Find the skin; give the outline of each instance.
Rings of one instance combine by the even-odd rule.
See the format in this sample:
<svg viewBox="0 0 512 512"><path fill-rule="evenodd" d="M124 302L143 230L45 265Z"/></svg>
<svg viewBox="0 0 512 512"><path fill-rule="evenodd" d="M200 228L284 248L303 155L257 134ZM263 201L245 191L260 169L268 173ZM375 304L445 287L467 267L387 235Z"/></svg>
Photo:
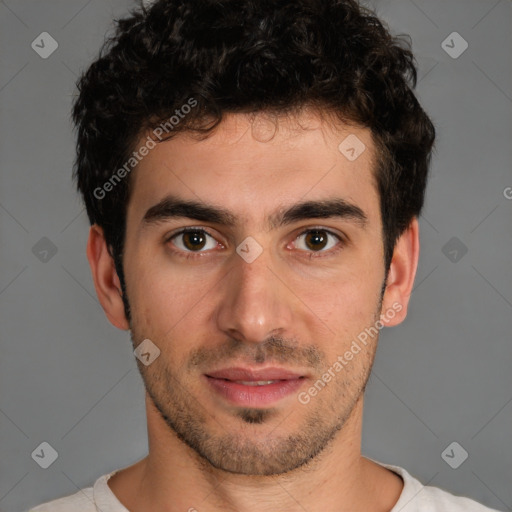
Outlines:
<svg viewBox="0 0 512 512"><path fill-rule="evenodd" d="M137 361L146 389L149 455L113 476L107 483L123 505L131 511L317 511L391 511L404 486L400 477L361 455L363 393L373 363L378 336L374 338L305 405L298 400L298 393L309 389L348 349L358 334L381 318L385 326L398 325L405 317L419 257L418 219L414 219L397 242L386 282L379 199L373 174L375 151L370 130L320 118L314 111L304 111L274 123L261 113L253 119L244 114L228 115L214 133L202 142L185 132L151 150L132 173L134 189L128 205L124 266L127 296L132 312L131 323L125 317L119 280L99 225L91 226L87 252L98 297L110 322L119 329L130 330L134 347L147 337L162 351L148 367ZM232 366L255 368L279 366L307 376L299 390L268 406L245 408L232 405L213 391L201 378L205 372ZM309 218L270 230L266 218L279 209L301 201L335 198L342 198L358 206L368 218L365 227L348 218ZM144 213L169 193L182 199L194 200L228 209L237 219L233 227L186 218L175 218L144 226ZM349 134L355 134L367 148L355 161L349 161L337 148ZM208 230L198 257L186 236L169 237L187 225ZM251 264L240 257L235 249L250 235L264 250ZM328 236L327 243L308 245L307 229L327 229L344 239ZM389 319L394 304L402 307Z"/></svg>

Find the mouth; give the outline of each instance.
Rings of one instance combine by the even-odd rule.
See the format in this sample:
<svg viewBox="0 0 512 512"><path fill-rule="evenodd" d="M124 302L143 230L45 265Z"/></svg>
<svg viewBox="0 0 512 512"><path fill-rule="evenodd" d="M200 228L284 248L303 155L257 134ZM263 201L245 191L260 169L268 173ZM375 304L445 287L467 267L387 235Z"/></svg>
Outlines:
<svg viewBox="0 0 512 512"><path fill-rule="evenodd" d="M227 368L202 375L206 382L215 393L232 404L247 407L257 407L268 406L297 391L304 383L307 377L304 375L280 368L269 368L257 370L252 370L245 368Z"/></svg>

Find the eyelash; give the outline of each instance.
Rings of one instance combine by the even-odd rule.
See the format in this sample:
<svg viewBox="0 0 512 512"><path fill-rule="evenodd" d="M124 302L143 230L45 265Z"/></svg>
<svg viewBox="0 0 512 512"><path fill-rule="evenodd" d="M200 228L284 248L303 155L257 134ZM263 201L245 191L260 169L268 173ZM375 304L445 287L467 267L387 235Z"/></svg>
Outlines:
<svg viewBox="0 0 512 512"><path fill-rule="evenodd" d="M338 239L339 243L335 246L336 247L326 251L307 251L301 250L299 251L309 253L308 259L333 256L343 249L345 241L341 236L326 228L320 226L316 226L307 229L297 235L294 241L300 237L311 232L318 231L324 232ZM199 227L189 227L181 229L177 232L173 233L164 240L166 244L170 242L178 236L188 232L200 233L205 234L215 239L213 235L203 228ZM179 249L171 249L172 252L186 259L194 259L204 256L209 251L200 251L196 252L190 251L186 251Z"/></svg>

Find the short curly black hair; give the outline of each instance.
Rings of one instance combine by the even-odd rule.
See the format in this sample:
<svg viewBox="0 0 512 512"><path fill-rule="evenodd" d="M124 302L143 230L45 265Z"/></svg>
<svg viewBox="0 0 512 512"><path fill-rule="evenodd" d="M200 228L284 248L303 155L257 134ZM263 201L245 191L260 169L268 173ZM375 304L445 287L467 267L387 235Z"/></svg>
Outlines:
<svg viewBox="0 0 512 512"><path fill-rule="evenodd" d="M436 130L412 91L417 82L417 72L410 42L393 35L371 10L351 0L158 0L148 8L141 6L131 10L128 17L116 20L115 34L106 40L96 61L83 73L78 82L79 93L73 104L72 117L77 129L77 154L74 171L77 187L84 199L90 223L101 226L124 291L122 259L131 179L127 176L101 195L97 193L130 158L141 135L167 121L169 137L186 130L207 136L222 120L224 114L268 112L290 114L306 107L333 113L343 122L369 128L379 157L374 170L379 193L383 230L385 270L387 274L396 242L422 208ZM169 118L192 99L196 104L170 128Z"/></svg>

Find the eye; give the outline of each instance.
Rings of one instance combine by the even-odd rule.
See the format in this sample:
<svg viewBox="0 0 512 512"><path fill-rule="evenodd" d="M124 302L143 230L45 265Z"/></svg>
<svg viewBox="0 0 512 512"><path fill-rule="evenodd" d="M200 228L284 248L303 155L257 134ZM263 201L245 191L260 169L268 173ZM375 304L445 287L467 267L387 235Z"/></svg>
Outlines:
<svg viewBox="0 0 512 512"><path fill-rule="evenodd" d="M302 233L296 238L295 245L300 250L316 252L329 252L329 250L336 246L336 241L341 242L342 240L340 236L326 229L318 228L310 229Z"/></svg>
<svg viewBox="0 0 512 512"><path fill-rule="evenodd" d="M206 252L204 250L214 249L219 243L208 233L205 230L197 228L185 228L169 237L166 241L171 241L179 249L186 252ZM210 245L208 248L208 241ZM209 237L212 240L208 240Z"/></svg>
<svg viewBox="0 0 512 512"><path fill-rule="evenodd" d="M171 242L176 249L171 249L176 253L188 257L201 256L209 250L214 249L221 245L212 235L202 228L192 227L186 227L166 238L165 243ZM329 255L338 252L343 246L343 238L327 229L319 227L309 229L300 234L292 243L294 247L304 252L309 252L310 258L316 253L326 253ZM337 249L331 250L338 245Z"/></svg>

